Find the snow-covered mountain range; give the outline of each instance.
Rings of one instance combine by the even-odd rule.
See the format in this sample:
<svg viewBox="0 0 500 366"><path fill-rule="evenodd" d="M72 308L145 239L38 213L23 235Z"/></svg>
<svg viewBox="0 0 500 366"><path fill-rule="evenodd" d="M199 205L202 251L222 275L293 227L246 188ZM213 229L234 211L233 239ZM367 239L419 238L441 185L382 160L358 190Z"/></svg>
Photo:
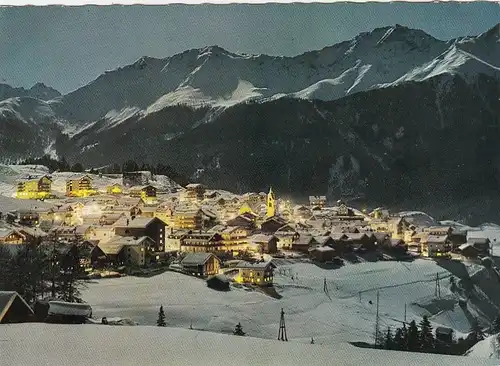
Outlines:
<svg viewBox="0 0 500 366"><path fill-rule="evenodd" d="M189 176L221 188L243 187L248 190L262 190L269 183L283 191L347 196L380 195L402 198L428 195L443 190L449 195L470 193L473 187L489 190L500 185L500 153L494 146L500 136L498 98L500 83L500 25L480 34L447 41L438 40L422 31L397 25L371 30L347 41L293 57L237 54L216 46L194 49L163 59L143 57L133 64L106 72L87 85L65 95L55 95L48 98L9 91L0 104L0 149L4 160L50 153L89 165L101 165L132 159L142 162L167 163Z"/></svg>

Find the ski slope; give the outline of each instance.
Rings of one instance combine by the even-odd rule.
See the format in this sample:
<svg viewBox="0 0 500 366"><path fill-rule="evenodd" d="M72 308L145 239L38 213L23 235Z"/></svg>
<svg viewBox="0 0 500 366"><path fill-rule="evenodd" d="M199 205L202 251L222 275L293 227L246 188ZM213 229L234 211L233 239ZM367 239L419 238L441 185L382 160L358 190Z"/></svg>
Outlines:
<svg viewBox="0 0 500 366"><path fill-rule="evenodd" d="M418 260L411 263L383 262L351 264L335 270L323 270L309 263L282 264L279 268L290 268L295 280L275 272L275 288L282 298L277 300L262 293L233 287L230 292L219 292L208 288L203 280L172 272L168 272L151 278L127 277L94 281L83 293L83 299L92 305L94 317L124 317L132 319L142 325L154 325L160 305L164 306L168 326L187 328L191 325L196 329L225 333L230 333L239 321L249 336L272 339L277 336L281 308L284 308L289 340L308 343L312 336L318 344L332 344L349 341L373 341L376 308L376 292L380 291L381 328L400 326L404 318L404 308L407 303L407 321L413 319L420 321L422 315L428 314L434 326L441 325L454 328L459 336L470 328L466 315L456 304L456 300L448 289L448 272L432 261ZM440 300L434 300L435 280L437 271L442 279ZM323 278L327 279L328 295L323 292Z"/></svg>

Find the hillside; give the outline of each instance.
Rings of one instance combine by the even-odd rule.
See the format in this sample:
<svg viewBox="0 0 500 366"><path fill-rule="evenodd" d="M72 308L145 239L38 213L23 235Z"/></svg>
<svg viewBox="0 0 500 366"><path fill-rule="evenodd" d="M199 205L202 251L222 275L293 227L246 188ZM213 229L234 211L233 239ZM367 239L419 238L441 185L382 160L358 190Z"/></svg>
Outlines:
<svg viewBox="0 0 500 366"><path fill-rule="evenodd" d="M70 364L76 366L92 364L107 366L120 364L125 365L157 365L174 364L180 366L197 364L202 360L206 366L215 366L223 364L264 366L269 365L321 365L330 364L334 359L336 365L362 365L366 364L387 365L432 365L453 366L477 364L486 365L494 365L490 360L452 356L432 355L363 349L357 348L348 344L340 344L333 347L264 340L254 338L223 335L184 329L136 326L132 327L89 325L16 324L3 326L2 343L2 362L9 364L33 365L46 364L57 366Z"/></svg>

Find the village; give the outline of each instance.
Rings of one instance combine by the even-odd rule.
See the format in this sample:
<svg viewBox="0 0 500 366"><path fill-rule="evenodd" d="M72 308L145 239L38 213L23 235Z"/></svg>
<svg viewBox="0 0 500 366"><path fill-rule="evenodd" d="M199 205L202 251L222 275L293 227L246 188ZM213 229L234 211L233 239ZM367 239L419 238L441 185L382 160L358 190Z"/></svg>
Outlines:
<svg viewBox="0 0 500 366"><path fill-rule="evenodd" d="M345 266L369 262L411 262L419 258L434 262L452 261L480 264L492 256L493 244L488 238L477 237L458 226L446 225L391 213L387 208L357 209L340 200L329 203L325 196L310 196L308 204L294 204L269 187L267 192L235 194L226 191L210 189L198 183L162 188L148 171L136 171L118 175L58 173L58 191L53 188L54 177L49 174L29 174L16 179L15 194L0 211L0 247L13 254L22 250L26 243L34 244L49 253L58 252L57 261L71 263L73 257L78 258L80 280L112 281L105 278L142 277L146 281L167 271L206 282L206 287L221 293L240 288L278 299L282 297L275 288L275 277L280 276L293 284L303 280L285 264L296 263L310 265L333 272ZM93 322L108 324L106 317L92 320L92 307L71 294L57 298L55 289L39 296L47 300L23 298L14 292L0 291L6 299L0 323L26 321L34 318L43 321L78 323ZM320 279L323 293L328 297L338 287L325 277Z"/></svg>

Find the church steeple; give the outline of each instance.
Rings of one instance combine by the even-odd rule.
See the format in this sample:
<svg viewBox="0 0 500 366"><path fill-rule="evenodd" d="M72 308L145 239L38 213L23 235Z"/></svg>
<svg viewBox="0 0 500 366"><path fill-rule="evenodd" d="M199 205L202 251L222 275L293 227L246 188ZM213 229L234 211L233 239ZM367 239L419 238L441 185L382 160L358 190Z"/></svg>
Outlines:
<svg viewBox="0 0 500 366"><path fill-rule="evenodd" d="M275 205L275 197L271 187L270 186L269 192L267 196L266 215L268 218L271 217L275 216L276 212Z"/></svg>

